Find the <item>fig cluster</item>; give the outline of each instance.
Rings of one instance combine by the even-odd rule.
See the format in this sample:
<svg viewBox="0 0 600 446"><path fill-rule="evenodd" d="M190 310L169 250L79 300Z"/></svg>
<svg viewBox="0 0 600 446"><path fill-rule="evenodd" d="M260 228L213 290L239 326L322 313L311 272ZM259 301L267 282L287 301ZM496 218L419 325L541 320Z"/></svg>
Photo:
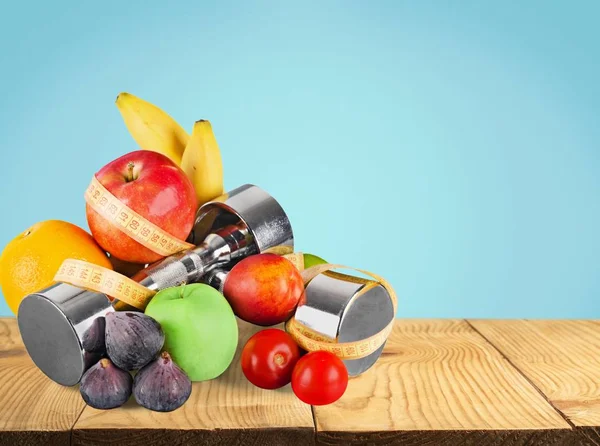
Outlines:
<svg viewBox="0 0 600 446"><path fill-rule="evenodd" d="M182 369L174 363L167 352L161 352L165 339L164 333L157 321L141 312L127 311L109 313L104 317L100 317L95 320L83 336L82 343L86 351L101 354L106 356L85 372L81 380L80 391L85 402L96 409L111 409L123 405L133 393L137 403L151 410L166 412L174 410L184 404L191 394L191 381ZM138 370L134 380L130 372Z"/></svg>

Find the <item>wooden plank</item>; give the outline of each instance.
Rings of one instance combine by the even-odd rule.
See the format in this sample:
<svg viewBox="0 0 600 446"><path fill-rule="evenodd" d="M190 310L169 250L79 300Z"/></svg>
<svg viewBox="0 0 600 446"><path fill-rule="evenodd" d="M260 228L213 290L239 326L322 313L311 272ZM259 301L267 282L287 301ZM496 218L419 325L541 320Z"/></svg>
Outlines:
<svg viewBox="0 0 600 446"><path fill-rule="evenodd" d="M314 424L310 406L303 404L293 394L289 385L282 389L272 391L256 388L243 376L239 362L240 351L248 338L261 328L240 321L240 340L237 353L232 364L224 375L215 380L194 384L190 399L179 409L170 413L153 412L136 405L133 399L121 408L105 411L86 407L73 429L73 444L84 445L107 443L148 446L153 445L217 444L260 445L308 445L314 443Z"/></svg>
<svg viewBox="0 0 600 446"><path fill-rule="evenodd" d="M588 321L508 320L504 321L475 320L468 321L532 381L547 397L553 405L567 417L575 426L594 427L600 426L600 321Z"/></svg>
<svg viewBox="0 0 600 446"><path fill-rule="evenodd" d="M574 432L569 425L525 378L464 320L398 320L382 356L372 369L351 381L345 395L333 405L314 408L318 442L324 444L350 444L354 443L387 444L393 443L450 445L461 444L573 444Z"/></svg>
<svg viewBox="0 0 600 446"><path fill-rule="evenodd" d="M70 440L70 430L85 406L77 389L64 387L54 383L37 369L27 354L19 335L16 319L0 319L0 444L11 445L61 445L68 444Z"/></svg>

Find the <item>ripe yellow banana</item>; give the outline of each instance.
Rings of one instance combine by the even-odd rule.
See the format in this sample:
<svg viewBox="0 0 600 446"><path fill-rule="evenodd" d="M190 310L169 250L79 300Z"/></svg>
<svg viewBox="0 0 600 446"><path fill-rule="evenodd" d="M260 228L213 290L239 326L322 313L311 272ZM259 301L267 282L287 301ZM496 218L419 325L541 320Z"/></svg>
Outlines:
<svg viewBox="0 0 600 446"><path fill-rule="evenodd" d="M129 93L121 93L117 96L116 104L130 133L141 149L158 152L168 157L179 166L182 156L189 139L189 135L177 122L161 109L150 103Z"/></svg>
<svg viewBox="0 0 600 446"><path fill-rule="evenodd" d="M210 122L205 120L195 122L191 136L182 158L181 167L192 182L194 186L199 203L201 205L215 198L223 193L223 174L222 161L218 145L213 132Z"/></svg>

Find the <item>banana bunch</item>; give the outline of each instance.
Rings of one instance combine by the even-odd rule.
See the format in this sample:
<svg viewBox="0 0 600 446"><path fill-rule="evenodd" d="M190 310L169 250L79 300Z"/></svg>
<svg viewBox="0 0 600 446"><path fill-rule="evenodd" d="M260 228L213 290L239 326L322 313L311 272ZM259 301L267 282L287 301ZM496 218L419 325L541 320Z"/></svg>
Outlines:
<svg viewBox="0 0 600 446"><path fill-rule="evenodd" d="M140 98L128 93L120 93L116 100L116 104L131 135L142 149L154 151L165 155L182 168L194 186L199 204L201 205L215 198L223 193L223 171L220 151L209 121L201 120L195 122L191 136L170 116L160 108Z"/></svg>

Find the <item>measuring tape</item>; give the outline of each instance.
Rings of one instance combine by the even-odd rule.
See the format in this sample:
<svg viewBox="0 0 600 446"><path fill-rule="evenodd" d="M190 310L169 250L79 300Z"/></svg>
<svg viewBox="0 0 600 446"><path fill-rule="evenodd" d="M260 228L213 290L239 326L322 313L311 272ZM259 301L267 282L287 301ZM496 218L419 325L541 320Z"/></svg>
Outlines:
<svg viewBox="0 0 600 446"><path fill-rule="evenodd" d="M85 289L105 294L112 300L116 299L143 311L151 299L156 293L127 277L114 271L88 262L74 259L66 259L62 264L55 276L54 280L58 282L64 282Z"/></svg>
<svg viewBox="0 0 600 446"><path fill-rule="evenodd" d="M286 330L292 337L299 346L308 351L315 351L320 350L327 351L337 356L342 359L357 359L365 357L377 350L384 344L392 330L394 323L393 319L386 327L376 334L360 341L348 342L337 342L314 331L305 326L292 317L286 324ZM382 277L368 271L352 268L346 266L335 264L319 264L311 267L301 272L305 286L315 277L322 273L336 269L347 269L357 271L373 278L387 290L392 301L394 314L396 313L397 307L397 297L391 285Z"/></svg>
<svg viewBox="0 0 600 446"><path fill-rule="evenodd" d="M127 235L154 252L165 257L196 246L176 238L136 212L123 203L103 186L98 179L94 176L85 193L85 200L90 207Z"/></svg>

